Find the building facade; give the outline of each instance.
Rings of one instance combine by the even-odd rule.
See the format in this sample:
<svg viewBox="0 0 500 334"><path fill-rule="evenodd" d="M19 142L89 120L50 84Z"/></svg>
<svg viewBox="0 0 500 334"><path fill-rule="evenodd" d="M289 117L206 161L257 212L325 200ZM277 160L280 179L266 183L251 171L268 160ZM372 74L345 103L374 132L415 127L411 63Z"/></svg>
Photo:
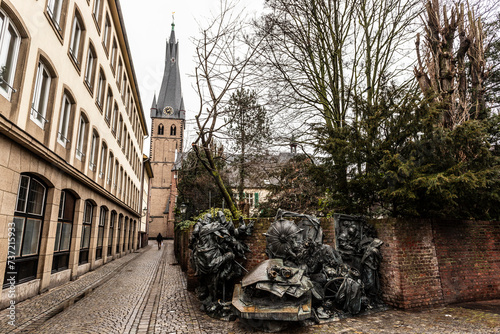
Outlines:
<svg viewBox="0 0 500 334"><path fill-rule="evenodd" d="M166 46L165 68L158 99L154 98L151 108L152 125L151 130L151 164L154 176L150 193L151 201L150 225L149 238L155 238L159 232L165 238L174 238L174 233L175 208L177 193L177 181L176 174L173 170L177 157L181 155L183 147L183 135L185 123L185 111L181 87L180 74L178 62L179 45L175 37L175 26L172 22L171 34Z"/></svg>
<svg viewBox="0 0 500 334"><path fill-rule="evenodd" d="M16 285L16 300L22 300L72 279L136 248L141 211L142 149L147 130L120 7L119 0L0 0L0 176L0 274L3 279L2 306L8 306L7 287Z"/></svg>
<svg viewBox="0 0 500 334"><path fill-rule="evenodd" d="M140 237L139 247L143 247L147 246L148 242L149 231L150 213L150 198L149 194L151 190L151 181L154 176L152 171L151 166L150 158L143 154L143 163L142 192L143 190L141 201L142 199L142 214L139 231Z"/></svg>

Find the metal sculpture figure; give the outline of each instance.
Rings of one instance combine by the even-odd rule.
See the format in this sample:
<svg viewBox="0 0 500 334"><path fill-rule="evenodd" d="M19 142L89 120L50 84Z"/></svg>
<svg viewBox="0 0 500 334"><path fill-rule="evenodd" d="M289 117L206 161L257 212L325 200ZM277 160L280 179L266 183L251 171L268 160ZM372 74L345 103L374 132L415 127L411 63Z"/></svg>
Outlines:
<svg viewBox="0 0 500 334"><path fill-rule="evenodd" d="M232 303L241 319L266 331L277 331L285 327L288 321L299 321L312 316L316 321L334 316L354 315L379 303L379 290L378 269L381 259L379 247L384 243L375 237L375 231L362 217L342 215L335 215L336 248L322 243L323 233L318 219L312 216L279 210L275 220L264 234L266 238L266 253L270 259L261 263L243 278L241 286L236 284Z"/></svg>
<svg viewBox="0 0 500 334"><path fill-rule="evenodd" d="M245 258L245 253L250 251L247 245L243 243L241 239L252 233L253 223L246 225L241 218L237 229L231 220L227 220L222 211L219 211L214 219L209 213L197 222L194 227L188 247L192 250L191 263L196 275L200 277L200 286L198 290L198 296L202 302L204 308L209 314L217 317L227 317L231 312L228 305L225 304L227 291L229 296L232 291L232 286L227 289L226 284L236 277L241 276L244 269L236 260L238 258Z"/></svg>
<svg viewBox="0 0 500 334"><path fill-rule="evenodd" d="M234 279L242 275L244 269L235 259L245 259L245 253L250 251L242 239L252 233L253 224L245 225L241 218L237 227L220 212L214 217L208 214L194 226L190 242L192 253L191 261L196 273L200 278L199 296L205 309L209 315L221 318L232 318L231 303L241 320L256 323L258 328L270 331L281 330L289 322L301 321L312 318L317 321L331 317L353 315L380 303L378 270L381 259L380 248L383 242L376 238L375 231L362 217L342 215L334 215L335 231L335 247L323 243L323 232L318 219L309 215L279 210L275 220L264 235L266 239L266 254L270 259L262 262L254 268L232 289ZM232 291L232 302L227 302Z"/></svg>

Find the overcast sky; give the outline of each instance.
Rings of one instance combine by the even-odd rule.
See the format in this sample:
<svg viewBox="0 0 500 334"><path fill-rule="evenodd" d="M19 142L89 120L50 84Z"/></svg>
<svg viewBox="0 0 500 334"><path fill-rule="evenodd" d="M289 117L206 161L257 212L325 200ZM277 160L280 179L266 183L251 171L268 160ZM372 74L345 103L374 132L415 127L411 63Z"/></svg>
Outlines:
<svg viewBox="0 0 500 334"><path fill-rule="evenodd" d="M194 58L195 50L191 39L199 36L199 22L203 23L210 16L210 12L217 11L219 7L219 0L193 0L181 1L159 0L120 0L125 26L134 64L147 123L150 128L150 120L149 115L154 93L159 93L164 67L166 42L171 34L172 14L174 12L175 31L176 37L179 42L179 62L183 95L187 113L188 129L189 131L189 121L194 119L195 112L199 106L193 83L192 75L195 67ZM263 0L240 0L240 3L247 7L248 15L253 15L262 8ZM145 143L144 152L149 156L149 138ZM185 142L185 147L191 144L188 138ZM184 134L189 138L190 133Z"/></svg>

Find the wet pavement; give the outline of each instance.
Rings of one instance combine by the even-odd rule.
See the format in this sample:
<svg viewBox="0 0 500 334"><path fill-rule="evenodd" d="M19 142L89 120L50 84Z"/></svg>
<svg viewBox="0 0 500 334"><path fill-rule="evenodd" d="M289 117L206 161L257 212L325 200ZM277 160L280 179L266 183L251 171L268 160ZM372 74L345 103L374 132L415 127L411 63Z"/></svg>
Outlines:
<svg viewBox="0 0 500 334"><path fill-rule="evenodd" d="M8 310L0 311L0 333L38 333L42 334L55 333L139 333L184 333L188 334L217 333L241 334L246 333L263 333L248 326L240 321L226 322L210 318L200 310L200 305L196 297L185 289L186 285L185 277L173 256L173 242L167 241L161 251L150 245L136 253L129 254L84 275L79 279L16 305L16 327L8 324ZM303 327L296 325L281 333L432 333L500 333L500 300L482 302L468 303L415 311L404 311L391 309L373 314Z"/></svg>

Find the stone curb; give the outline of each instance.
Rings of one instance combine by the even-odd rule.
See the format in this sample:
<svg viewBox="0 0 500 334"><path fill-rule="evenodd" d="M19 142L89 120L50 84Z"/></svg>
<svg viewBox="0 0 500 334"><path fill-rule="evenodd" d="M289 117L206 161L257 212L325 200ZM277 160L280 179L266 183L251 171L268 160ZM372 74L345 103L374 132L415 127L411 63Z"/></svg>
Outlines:
<svg viewBox="0 0 500 334"><path fill-rule="evenodd" d="M0 333L33 333L35 329L49 319L73 304L106 282L119 272L131 261L142 255L152 245L147 246L104 265L79 277L77 280L68 282L60 286L54 288L46 292L16 304L16 324L14 328L9 323L9 309L0 310Z"/></svg>

